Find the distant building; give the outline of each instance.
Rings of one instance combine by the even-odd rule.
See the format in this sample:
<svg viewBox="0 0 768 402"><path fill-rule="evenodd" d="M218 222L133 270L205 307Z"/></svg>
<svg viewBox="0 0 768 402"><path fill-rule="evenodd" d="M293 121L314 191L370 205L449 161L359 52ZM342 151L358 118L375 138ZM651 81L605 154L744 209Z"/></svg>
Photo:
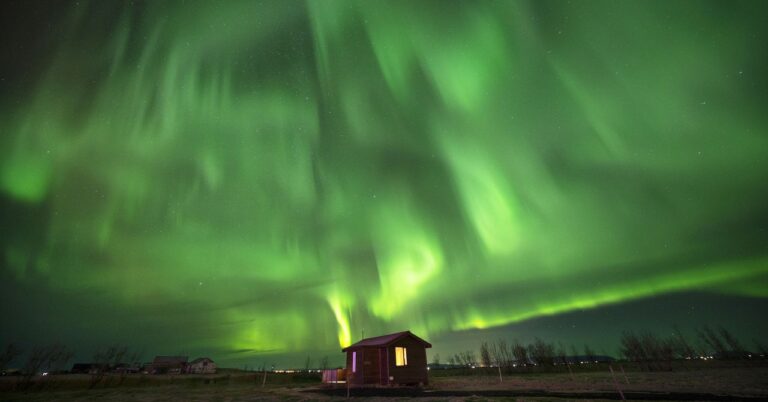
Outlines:
<svg viewBox="0 0 768 402"><path fill-rule="evenodd" d="M428 378L426 348L431 348L431 344L408 331L364 339L341 350L347 353L346 374L346 379L352 385L396 385L400 384L409 385L428 384Z"/></svg>
<svg viewBox="0 0 768 402"><path fill-rule="evenodd" d="M69 373L78 374L89 374L94 372L98 369L98 365L94 363L74 363Z"/></svg>
<svg viewBox="0 0 768 402"><path fill-rule="evenodd" d="M119 373L130 373L132 374L141 372L141 367L140 363L136 362L134 363L119 363L113 367L113 371Z"/></svg>
<svg viewBox="0 0 768 402"><path fill-rule="evenodd" d="M188 357L186 356L156 356L151 365L150 373L155 374L178 374L186 372Z"/></svg>
<svg viewBox="0 0 768 402"><path fill-rule="evenodd" d="M188 365L187 370L188 373L197 374L215 374L217 367L213 360L207 357L202 357L194 360Z"/></svg>

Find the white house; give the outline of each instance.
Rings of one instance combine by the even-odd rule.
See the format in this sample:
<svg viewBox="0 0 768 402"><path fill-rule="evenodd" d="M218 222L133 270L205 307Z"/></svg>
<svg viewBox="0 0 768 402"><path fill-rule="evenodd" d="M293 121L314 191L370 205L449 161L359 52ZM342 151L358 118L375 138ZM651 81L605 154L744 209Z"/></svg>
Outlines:
<svg viewBox="0 0 768 402"><path fill-rule="evenodd" d="M203 358L198 358L192 361L187 367L188 373L197 374L212 374L216 373L216 365L212 359L205 357L201 357Z"/></svg>

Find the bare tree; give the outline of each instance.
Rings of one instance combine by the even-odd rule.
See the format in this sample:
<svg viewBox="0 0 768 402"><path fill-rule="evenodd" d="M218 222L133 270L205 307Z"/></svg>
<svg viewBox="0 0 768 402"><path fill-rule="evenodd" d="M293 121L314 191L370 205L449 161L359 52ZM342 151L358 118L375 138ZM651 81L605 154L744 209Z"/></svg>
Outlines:
<svg viewBox="0 0 768 402"><path fill-rule="evenodd" d="M16 358L22 354L22 349L14 343L9 343L6 347L0 354L0 370L5 369L8 364Z"/></svg>
<svg viewBox="0 0 768 402"><path fill-rule="evenodd" d="M474 352L470 350L461 352L456 355L456 360L462 365L467 367L471 367L476 365L476 360Z"/></svg>
<svg viewBox="0 0 768 402"><path fill-rule="evenodd" d="M320 360L320 365L322 370L324 370L328 369L328 358L329 357L325 356Z"/></svg>
<svg viewBox="0 0 768 402"><path fill-rule="evenodd" d="M579 353L575 345L574 344L570 344L571 353L573 357L576 361L580 363L579 354Z"/></svg>
<svg viewBox="0 0 768 402"><path fill-rule="evenodd" d="M753 339L753 343L755 346L756 350L760 355L760 357L764 359L768 357L768 351L763 343L756 339Z"/></svg>
<svg viewBox="0 0 768 402"><path fill-rule="evenodd" d="M512 353L518 367L526 367L528 364L528 355L526 347L521 344L517 339L514 339L512 347Z"/></svg>
<svg viewBox="0 0 768 402"><path fill-rule="evenodd" d="M32 349L23 367L23 374L21 382L21 388L29 388L35 375L48 372L55 370L59 370L64 364L72 358L73 354L64 346L58 343L42 347L36 347Z"/></svg>
<svg viewBox="0 0 768 402"><path fill-rule="evenodd" d="M506 368L511 367L513 358L512 352L509 346L505 340L499 339L495 343L491 344L490 348L491 358L495 365L501 368Z"/></svg>
<svg viewBox="0 0 768 402"><path fill-rule="evenodd" d="M696 357L696 352L676 325L673 328L673 335L671 339L674 352L677 356L683 359L692 359Z"/></svg>
<svg viewBox="0 0 768 402"><path fill-rule="evenodd" d="M495 364L497 368L500 382L503 382L502 371L502 367L505 367L506 363L507 363L504 354L504 349L506 349L506 344L503 340L499 340L496 342L491 344L489 352L492 364Z"/></svg>
<svg viewBox="0 0 768 402"><path fill-rule="evenodd" d="M647 360L645 355L639 338L631 331L623 331L620 341L620 353L629 361L643 361Z"/></svg>
<svg viewBox="0 0 768 402"><path fill-rule="evenodd" d="M129 372L134 369L139 370L141 365L140 361L141 353L134 351L128 354L126 364L120 371L119 381L119 385L123 384ZM126 354L128 352L126 347ZM121 362L117 362L118 364Z"/></svg>
<svg viewBox="0 0 768 402"><path fill-rule="evenodd" d="M433 366L439 366L440 364L440 357L439 353L433 356L432 362Z"/></svg>
<svg viewBox="0 0 768 402"><path fill-rule="evenodd" d="M574 380L573 372L571 366L571 364L568 358L565 346L562 342L558 342L558 346L556 352L555 351L556 360L558 364L562 364L566 366L567 370L569 373L571 380Z"/></svg>
<svg viewBox="0 0 768 402"><path fill-rule="evenodd" d="M304 366L304 371L309 371L311 364L311 357L308 355L306 358Z"/></svg>
<svg viewBox="0 0 768 402"><path fill-rule="evenodd" d="M537 337L533 343L529 344L528 349L529 355L536 364L542 367L549 367L553 366L554 360L554 346L550 343L548 343Z"/></svg>
<svg viewBox="0 0 768 402"><path fill-rule="evenodd" d="M595 363L596 361L596 357L594 352L586 343L584 346L584 353L585 357L589 363Z"/></svg>
<svg viewBox="0 0 768 402"><path fill-rule="evenodd" d="M128 353L128 348L124 346L112 345L102 350L98 350L94 355L94 365L91 369L91 376L89 388L93 388L97 385L102 382L106 375L125 359Z"/></svg>
<svg viewBox="0 0 768 402"><path fill-rule="evenodd" d="M491 356L490 349L487 342L483 341L481 344L480 348L480 352L481 364L485 367L491 367L492 365L492 360Z"/></svg>
<svg viewBox="0 0 768 402"><path fill-rule="evenodd" d="M722 356L726 355L727 349L725 342L721 339L715 331L707 325L704 325L701 329L697 331L698 335L700 339L705 345L709 346L710 350L715 354Z"/></svg>
<svg viewBox="0 0 768 402"><path fill-rule="evenodd" d="M736 338L732 333L720 325L719 330L720 335L723 340L728 346L732 356L742 358L744 357L744 349L740 342Z"/></svg>

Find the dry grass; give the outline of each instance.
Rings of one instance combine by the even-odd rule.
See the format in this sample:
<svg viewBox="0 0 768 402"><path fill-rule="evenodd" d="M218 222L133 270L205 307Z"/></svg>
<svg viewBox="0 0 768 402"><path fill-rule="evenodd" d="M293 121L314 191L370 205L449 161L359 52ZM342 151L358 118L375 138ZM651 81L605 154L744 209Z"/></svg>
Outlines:
<svg viewBox="0 0 768 402"><path fill-rule="evenodd" d="M615 370L616 383L622 391L652 392L703 393L726 395L758 396L768 399L768 367L699 369L690 371L658 372L626 372L626 379L617 366ZM521 391L538 390L553 392L615 392L616 386L609 371L601 372L575 373L572 379L568 373L559 373L504 376L502 383L497 376L432 377L432 388L439 390L517 390Z"/></svg>
<svg viewBox="0 0 768 402"><path fill-rule="evenodd" d="M261 386L262 376L249 374L210 376L132 376L119 386L115 380L109 385L88 389L88 376L82 375L53 376L27 391L10 390L18 379L0 377L0 400L25 402L70 401L112 401L143 402L262 401L269 400L298 401L315 400L328 401L345 399L343 391L335 395L311 391L323 387L312 379L270 374L265 387ZM594 393L595 397L617 398L614 382L608 371L575 372L573 380L568 373L528 373L505 376L500 384L497 375L432 376L429 388L436 396L425 393L416 398L410 398L407 391L386 396L374 392L365 400L380 401L415 399L426 401L447 401L518 400L536 401L573 399L585 393ZM616 379L623 392L663 392L743 396L768 399L768 367L739 367L666 372L627 372L627 382L619 370ZM563 393L561 399L547 393ZM362 395L361 391L353 390L352 395Z"/></svg>

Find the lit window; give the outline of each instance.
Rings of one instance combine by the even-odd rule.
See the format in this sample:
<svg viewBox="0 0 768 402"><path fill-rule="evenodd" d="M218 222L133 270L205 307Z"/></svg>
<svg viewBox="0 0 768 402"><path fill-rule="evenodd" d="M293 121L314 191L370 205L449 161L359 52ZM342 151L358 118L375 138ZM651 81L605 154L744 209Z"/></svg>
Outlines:
<svg viewBox="0 0 768 402"><path fill-rule="evenodd" d="M356 372L356 352L353 351L352 358L352 371L353 373Z"/></svg>
<svg viewBox="0 0 768 402"><path fill-rule="evenodd" d="M406 366L407 364L407 352L405 347L395 347L396 361L396 366Z"/></svg>

